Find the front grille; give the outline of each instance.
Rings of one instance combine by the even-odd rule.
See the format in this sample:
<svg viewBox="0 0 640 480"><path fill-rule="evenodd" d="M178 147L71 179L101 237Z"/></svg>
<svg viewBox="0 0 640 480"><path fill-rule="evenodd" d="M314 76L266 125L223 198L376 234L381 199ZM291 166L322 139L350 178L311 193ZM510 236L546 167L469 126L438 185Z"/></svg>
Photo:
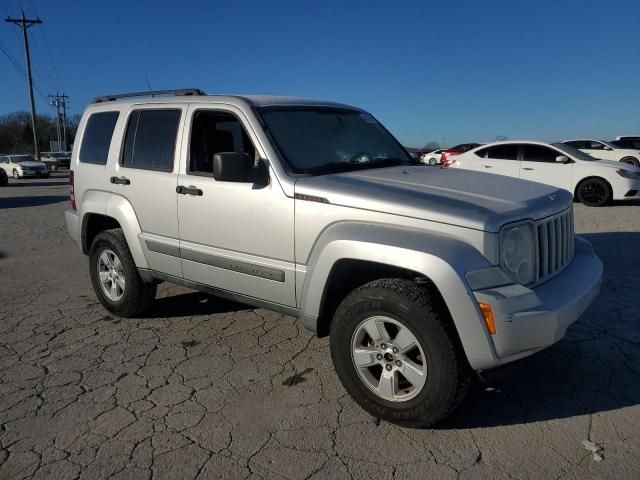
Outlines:
<svg viewBox="0 0 640 480"><path fill-rule="evenodd" d="M536 223L536 231L538 251L538 266L536 283L544 282L564 269L571 261L574 255L575 241L573 213L572 207L565 211L542 220Z"/></svg>

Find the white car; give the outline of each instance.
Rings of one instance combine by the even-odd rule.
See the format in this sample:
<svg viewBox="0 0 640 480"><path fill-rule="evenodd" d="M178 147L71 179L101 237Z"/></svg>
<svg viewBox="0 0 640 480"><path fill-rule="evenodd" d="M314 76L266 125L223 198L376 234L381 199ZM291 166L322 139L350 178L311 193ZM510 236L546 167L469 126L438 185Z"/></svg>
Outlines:
<svg viewBox="0 0 640 480"><path fill-rule="evenodd" d="M433 166L439 164L441 159L442 152L447 149L442 148L423 154L420 159L421 163L424 163Z"/></svg>
<svg viewBox="0 0 640 480"><path fill-rule="evenodd" d="M29 155L5 155L0 157L0 167L6 172L8 176L12 176L16 179L27 177L34 177L38 176L45 177L49 177L50 173L46 165L42 162L35 160L33 156Z"/></svg>
<svg viewBox="0 0 640 480"><path fill-rule="evenodd" d="M456 156L451 167L498 174L546 184L568 190L583 204L591 206L604 206L612 200L623 200L640 199L640 169L629 164L594 158L569 145L562 143L547 144L542 142L526 141L508 141L489 144Z"/></svg>
<svg viewBox="0 0 640 480"><path fill-rule="evenodd" d="M612 143L600 140L588 139L576 139L572 140L564 140L562 143L569 145L586 153L594 157L601 159L618 161L632 164L637 167L640 167L640 150L621 147Z"/></svg>

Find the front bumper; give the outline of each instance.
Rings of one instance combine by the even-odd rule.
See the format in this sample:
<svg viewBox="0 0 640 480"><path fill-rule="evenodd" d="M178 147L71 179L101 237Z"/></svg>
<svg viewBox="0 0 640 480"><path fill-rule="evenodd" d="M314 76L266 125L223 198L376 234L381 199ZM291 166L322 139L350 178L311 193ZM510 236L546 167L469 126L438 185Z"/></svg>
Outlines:
<svg viewBox="0 0 640 480"><path fill-rule="evenodd" d="M45 177L49 176L49 172L47 171L27 171L23 170L18 172L21 177Z"/></svg>
<svg viewBox="0 0 640 480"><path fill-rule="evenodd" d="M590 243L576 236L576 246L574 258L564 271L545 283L530 289L521 285L512 285L473 292L477 301L491 305L496 325L496 333L491 336L496 354L499 359L496 367L530 355L553 344L563 338L567 328L579 318L596 297L599 292L602 280L603 264L595 254Z"/></svg>

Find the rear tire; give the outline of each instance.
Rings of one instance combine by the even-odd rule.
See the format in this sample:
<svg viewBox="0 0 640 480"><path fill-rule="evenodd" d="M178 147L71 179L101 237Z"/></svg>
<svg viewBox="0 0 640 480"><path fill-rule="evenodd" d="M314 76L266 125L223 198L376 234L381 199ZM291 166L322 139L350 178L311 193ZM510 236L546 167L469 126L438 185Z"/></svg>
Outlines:
<svg viewBox="0 0 640 480"><path fill-rule="evenodd" d="M91 246L89 258L90 264L90 275L94 290L101 304L110 312L121 317L134 317L148 310L153 304L156 293L156 285L143 283L128 246L122 229L117 228L100 232L95 238ZM108 257L116 260L116 269L108 270L101 258ZM118 279L116 287L113 292L108 287L115 282L109 282L109 274Z"/></svg>
<svg viewBox="0 0 640 480"><path fill-rule="evenodd" d="M402 279L380 279L367 284L351 292L341 303L336 311L331 324L330 341L332 359L337 373L345 389L361 407L375 417L400 425L412 427L428 427L448 416L466 395L470 382L470 370L443 302L437 294L419 286L414 282ZM368 335L372 325L379 338ZM387 380L389 387L383 386L383 376Z"/></svg>
<svg viewBox="0 0 640 480"><path fill-rule="evenodd" d="M620 162L630 164L636 167L640 167L640 160L637 158L630 156L629 157L625 157L620 160Z"/></svg>
<svg viewBox="0 0 640 480"><path fill-rule="evenodd" d="M576 190L578 201L587 206L596 207L606 206L612 199L612 190L609 184L602 178L589 178L580 183Z"/></svg>

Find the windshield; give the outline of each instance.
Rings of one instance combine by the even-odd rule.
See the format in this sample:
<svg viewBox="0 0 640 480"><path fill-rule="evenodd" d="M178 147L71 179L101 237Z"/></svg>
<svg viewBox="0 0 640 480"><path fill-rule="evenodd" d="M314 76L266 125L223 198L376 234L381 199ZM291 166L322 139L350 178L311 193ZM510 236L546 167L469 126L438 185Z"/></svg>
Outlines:
<svg viewBox="0 0 640 480"><path fill-rule="evenodd" d="M417 160L413 159L391 134L368 113L354 110L331 107L272 107L260 109L260 113L267 128L289 168L295 173L319 174L368 168L376 168L406 164L417 164Z"/></svg>
<svg viewBox="0 0 640 480"><path fill-rule="evenodd" d="M57 152L53 153L50 153L50 156L54 158L65 158L69 156L67 153L61 152Z"/></svg>
<svg viewBox="0 0 640 480"><path fill-rule="evenodd" d="M26 155L22 155L20 156L14 156L10 157L12 162L15 163L19 163L31 161L35 161L35 159L31 156Z"/></svg>
<svg viewBox="0 0 640 480"><path fill-rule="evenodd" d="M598 159L587 154L579 150L572 146L562 143L553 143L552 145L558 149L571 156L580 160L589 161L594 161Z"/></svg>

